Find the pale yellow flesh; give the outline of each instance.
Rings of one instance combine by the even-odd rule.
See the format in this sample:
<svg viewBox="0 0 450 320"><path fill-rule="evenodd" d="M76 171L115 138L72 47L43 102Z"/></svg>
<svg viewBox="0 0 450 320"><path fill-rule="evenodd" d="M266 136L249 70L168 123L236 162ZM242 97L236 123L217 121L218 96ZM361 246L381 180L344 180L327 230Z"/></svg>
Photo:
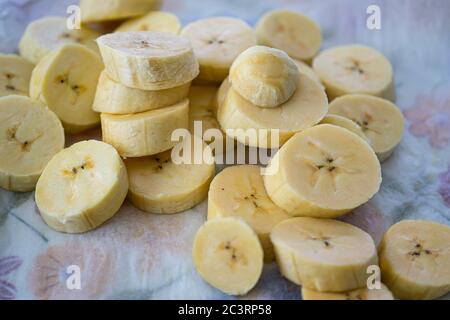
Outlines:
<svg viewBox="0 0 450 320"><path fill-rule="evenodd" d="M129 198L135 206L144 211L152 213L175 213L187 210L193 207L205 199L207 195L209 184L213 177L215 172L215 168L213 163L193 164L177 164L172 161L171 150L157 155L149 157L127 159L125 162L128 172L130 185L129 192ZM209 157L213 158L211 151L203 144L203 152L209 152Z"/></svg>
<svg viewBox="0 0 450 320"><path fill-rule="evenodd" d="M269 131L266 140L258 139L258 141L252 143L237 133L235 137L238 141L244 144L255 147L277 147L270 140L270 129L278 129L280 137L276 142L280 146L284 143L297 132L304 130L318 123L326 115L328 108L328 103L327 98L321 86L308 77L301 74L298 78L297 89L294 94L287 102L276 108L261 108L251 103L243 98L234 90L225 86L219 91L221 103L218 110L218 120L223 129L241 129L245 130L250 129L265 129Z"/></svg>
<svg viewBox="0 0 450 320"><path fill-rule="evenodd" d="M52 157L64 147L64 132L61 123L55 114L42 104L27 97L12 95L0 98L0 187L13 191L19 191L23 192L33 190L41 173L48 162Z"/></svg>
<svg viewBox="0 0 450 320"><path fill-rule="evenodd" d="M331 48L323 51L313 60L313 68L325 86L330 99L331 100L346 94L357 93L367 94L386 98L392 101L395 99L395 93L393 89L393 71L390 63L384 55L374 49L360 45L348 45Z"/></svg>
<svg viewBox="0 0 450 320"><path fill-rule="evenodd" d="M343 293L333 293L319 292L307 289L303 287L301 291L303 300L394 300L393 296L389 289L382 283L380 289L370 289L366 288L358 289Z"/></svg>
<svg viewBox="0 0 450 320"><path fill-rule="evenodd" d="M200 134L201 137L204 137L205 132L210 129L215 129L220 130L220 126L214 114L213 107L195 105L191 105L189 109L190 129L191 133ZM201 122L202 128L202 132L195 132L194 129L195 122ZM205 142L212 141L210 140ZM224 135L223 133L222 139Z"/></svg>
<svg viewBox="0 0 450 320"><path fill-rule="evenodd" d="M99 22L115 20L134 17L143 15L152 10L158 10L162 4L162 0L100 0L102 1L94 0L81 0L80 3L81 19L83 23L94 22Z"/></svg>
<svg viewBox="0 0 450 320"><path fill-rule="evenodd" d="M216 97L218 90L218 86L192 86L189 93L189 99L190 103L189 110L189 118L190 124L189 129L192 134L198 134L207 143L208 143L213 150L214 154L221 154L234 147L234 140L227 139L226 135L221 129L216 117L217 110ZM199 123L200 121L202 130L195 129L195 124L199 128ZM213 137L213 132L208 129L213 129L215 133Z"/></svg>
<svg viewBox="0 0 450 320"><path fill-rule="evenodd" d="M178 18L174 14L167 12L157 11L153 11L141 17L134 18L124 22L114 31L117 32L140 31L152 31L165 32L174 34L178 34L181 28L181 24Z"/></svg>
<svg viewBox="0 0 450 320"><path fill-rule="evenodd" d="M211 184L208 199L208 219L212 219L218 217L234 216L242 218L249 224L258 235L264 250L264 260L268 262L272 261L274 257L273 248L269 238L269 235L274 226L278 223L289 217L284 211L273 203L268 196L265 190L261 173L261 167L254 165L242 165L229 167L225 169L215 177Z"/></svg>
<svg viewBox="0 0 450 320"><path fill-rule="evenodd" d="M314 71L309 65L304 62L300 60L293 59L293 60L297 67L300 73L301 73L309 77L313 80L322 85L320 80L316 73Z"/></svg>
<svg viewBox="0 0 450 320"><path fill-rule="evenodd" d="M100 115L92 110L92 105L94 100L96 88L99 76L103 68L103 65L98 55L94 52L80 45L72 44L66 44L45 56L39 63L33 71L30 84L30 96L34 99L40 100L58 115L67 133L77 133L96 126L100 121Z"/></svg>
<svg viewBox="0 0 450 320"><path fill-rule="evenodd" d="M127 114L143 112L173 105L187 97L189 92L190 82L177 87L161 90L142 90L127 87L109 78L103 70L100 76L93 105L93 110L97 112L101 112L113 114Z"/></svg>
<svg viewBox="0 0 450 320"><path fill-rule="evenodd" d="M368 139L359 125L351 120L342 116L337 115L333 114L327 114L322 120L319 124L330 124L335 125L348 130L357 135L366 141L368 141Z"/></svg>
<svg viewBox="0 0 450 320"><path fill-rule="evenodd" d="M233 295L244 295L254 287L261 276L263 265L263 251L257 236L251 228L243 221L237 218L231 217L226 218L219 218L208 221L199 229L194 239L193 252L193 259L197 270L204 280L213 286L225 293Z"/></svg>
<svg viewBox="0 0 450 320"><path fill-rule="evenodd" d="M101 36L97 41L105 66L105 70L107 74L111 79L128 87L145 90L161 90L176 87L192 81L199 74L199 66L191 45L189 41L173 34L161 32L118 32Z"/></svg>
<svg viewBox="0 0 450 320"><path fill-rule="evenodd" d="M265 14L258 22L256 26L256 31L259 44L275 47L284 51L294 58L307 61L314 57L320 48L322 40L320 27L313 21L307 17L299 13L286 10L274 10Z"/></svg>
<svg viewBox="0 0 450 320"><path fill-rule="evenodd" d="M276 259L281 272L284 276L295 283L312 290L324 292L342 292L364 287L367 279L367 267L377 263L377 253L373 239L364 231L349 224L335 220L300 217L285 220L275 226L271 233L270 237L275 249Z"/></svg>
<svg viewBox="0 0 450 320"><path fill-rule="evenodd" d="M385 160L380 156L386 154L390 154L395 147L400 143L404 129L404 118L399 108L390 101L380 98L367 95L356 94L342 96L336 99L330 104L329 113L345 117L360 126L372 147L381 160Z"/></svg>
<svg viewBox="0 0 450 320"><path fill-rule="evenodd" d="M34 66L26 60L18 56L14 55L8 55L0 54L0 97L10 95L21 95L28 96L29 92L29 84L31 76L32 71Z"/></svg>
<svg viewBox="0 0 450 320"><path fill-rule="evenodd" d="M299 74L299 70L293 60L283 51L263 46L253 46L243 52L236 58L231 67L229 79L234 90L238 92L242 97L254 104L261 107L277 107L284 103L291 98L297 88Z"/></svg>
<svg viewBox="0 0 450 320"><path fill-rule="evenodd" d="M66 44L79 44L84 45L97 52L99 50L94 40L101 34L96 31L90 29L83 26L81 29L68 29L67 24L68 20L64 17L49 16L34 21L29 24L26 29L19 44L19 49L20 55L33 64L37 64L46 54Z"/></svg>
<svg viewBox="0 0 450 320"><path fill-rule="evenodd" d="M347 130L333 125L321 124L297 134L284 145L271 161L268 169L276 173L264 177L267 192L274 202L292 215L299 216L330 217L337 217L367 202L379 189L381 182L381 171L380 164L374 152L364 140Z"/></svg>
<svg viewBox="0 0 450 320"><path fill-rule="evenodd" d="M220 82L227 77L231 65L238 55L249 47L256 45L256 37L252 28L245 22L239 19L227 17L216 17L198 20L185 26L179 35L190 40L193 46L195 54L200 64L200 73L198 79L207 81Z"/></svg>
<svg viewBox="0 0 450 320"><path fill-rule="evenodd" d="M122 160L114 148L100 141L92 140L77 143L68 148L61 151L53 157L45 168L36 186L35 200L44 220L49 226L58 231L70 233L79 233L88 231L97 227L113 216L119 209L126 196L128 185L127 173Z"/></svg>
<svg viewBox="0 0 450 320"><path fill-rule="evenodd" d="M444 295L450 291L450 226L429 221L417 220L404 220L394 225L385 233L379 247L380 264L383 282L390 288L396 298L405 299L434 299Z"/></svg>
<svg viewBox="0 0 450 320"><path fill-rule="evenodd" d="M126 157L138 157L156 154L170 149L177 143L171 139L173 131L177 129L188 129L189 125L189 102L187 98L172 106L140 113L127 115L116 115L101 113L102 132L103 140L115 147L121 156Z"/></svg>

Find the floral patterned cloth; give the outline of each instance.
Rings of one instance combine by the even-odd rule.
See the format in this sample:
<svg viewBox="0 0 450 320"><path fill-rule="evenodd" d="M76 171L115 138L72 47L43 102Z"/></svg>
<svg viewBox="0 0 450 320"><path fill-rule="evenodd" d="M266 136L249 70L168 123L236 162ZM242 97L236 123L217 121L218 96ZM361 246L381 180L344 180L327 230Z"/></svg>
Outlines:
<svg viewBox="0 0 450 320"><path fill-rule="evenodd" d="M373 1L347 0L314 1L308 0L165 0L165 10L176 13L184 24L201 17L222 15L241 17L253 25L262 13L272 8L290 8L306 13L322 26L324 38L323 48L339 44L362 43L379 49L392 61L395 71L398 104L407 119L405 134L401 144L390 159L383 163L383 182L380 192L368 203L341 218L368 231L378 243L385 229L400 219L427 219L450 224L450 42L448 35L450 3L445 0L376 1L381 9L381 30L369 30L366 26L366 9ZM0 190L0 299L61 299L154 298L226 299L230 298L205 283L196 272L191 259L191 246L195 232L206 218L206 202L184 213L166 216L142 213L126 201L116 216L100 228L82 235L61 234L50 229L42 220L34 202L34 193L19 194ZM68 4L77 2L68 0L0 0L0 52L13 52L28 21L47 14L64 15ZM299 288L281 277L273 262L265 267L261 281L244 299L300 299ZM81 273L81 290L68 290L66 283L70 276L68 266L79 265ZM99 130L94 130L68 139L68 143L99 136Z"/></svg>

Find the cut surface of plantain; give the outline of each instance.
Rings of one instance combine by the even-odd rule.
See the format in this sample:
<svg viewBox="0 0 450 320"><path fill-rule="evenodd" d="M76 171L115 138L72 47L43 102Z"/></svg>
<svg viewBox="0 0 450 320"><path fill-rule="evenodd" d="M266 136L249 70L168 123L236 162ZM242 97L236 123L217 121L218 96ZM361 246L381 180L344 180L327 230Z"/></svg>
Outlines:
<svg viewBox="0 0 450 320"><path fill-rule="evenodd" d="M364 134L377 155L380 161L384 161L391 155L395 148L400 143L404 130L404 119L400 110L396 105L389 101L384 99L368 95L358 94L350 94L334 99L329 108L329 113L342 116L351 120L361 128Z"/></svg>
<svg viewBox="0 0 450 320"><path fill-rule="evenodd" d="M163 0L100 0L102 1L94 0L80 0L80 5L81 19L82 23L99 22L129 18L143 15L153 10L158 10L161 6Z"/></svg>
<svg viewBox="0 0 450 320"><path fill-rule="evenodd" d="M390 288L396 298L403 299L434 299L443 296L450 291L450 227L430 221L418 220L404 220L390 227L383 237L379 247L380 264L382 281Z"/></svg>
<svg viewBox="0 0 450 320"><path fill-rule="evenodd" d="M200 65L200 73L197 79L212 82L220 82L228 76L229 70L233 62L240 53L252 46L256 45L256 36L252 28L245 22L239 19L227 17L213 17L199 20L191 23L184 27L179 35L190 40L194 48L194 51Z"/></svg>
<svg viewBox="0 0 450 320"><path fill-rule="evenodd" d="M8 55L4 54L0 54L0 97L10 95L18 95L29 96L29 84L31 76L32 71L34 67L32 64L23 58L12 54Z"/></svg>
<svg viewBox="0 0 450 320"><path fill-rule="evenodd" d="M297 88L299 74L299 70L293 60L284 52L280 50L263 46L253 46L243 52L236 58L231 66L229 80L234 90L240 94L245 99L257 106L270 108L279 106L291 98Z"/></svg>
<svg viewBox="0 0 450 320"><path fill-rule="evenodd" d="M184 141L179 143L188 148L190 142L192 146L196 143L202 147L203 154L209 158L210 162L195 164L193 161L189 163L178 163L173 161L171 151L167 151L163 153L148 157L134 158L130 158L125 161L129 177L130 184L128 197L133 204L138 208L149 213L166 214L178 213L189 209L195 206L204 200L207 196L209 185L215 173L215 167L211 150L197 136L191 136L192 141Z"/></svg>
<svg viewBox="0 0 450 320"><path fill-rule="evenodd" d="M108 143L115 147L121 156L126 157L138 157L156 154L169 150L176 144L171 138L172 132L177 129L187 129L189 126L189 99L185 99L174 105L164 108L134 114L124 115L101 114L101 121L103 141Z"/></svg>
<svg viewBox="0 0 450 320"><path fill-rule="evenodd" d="M109 78L104 71L100 75L93 105L93 110L97 112L101 112L113 114L127 114L143 112L169 106L187 98L189 92L190 86L189 82L180 86L172 88L160 90L145 90L130 88L123 85Z"/></svg>
<svg viewBox="0 0 450 320"><path fill-rule="evenodd" d="M345 45L327 49L318 54L313 61L313 68L326 88L330 101L336 98L347 94L358 93L378 96L393 101L395 100L395 92L393 71L391 63L384 55L372 48L360 45Z"/></svg>
<svg viewBox="0 0 450 320"><path fill-rule="evenodd" d="M335 220L304 217L298 217L282 221L274 227L270 235L275 250L276 260L282 274L291 281L308 289L321 292L343 292L365 287L368 275L367 268L371 265L377 265L377 251L373 240L370 235L358 228L347 223Z"/></svg>
<svg viewBox="0 0 450 320"><path fill-rule="evenodd" d="M43 219L50 227L60 232L73 233L83 233L99 226L109 219L118 211L126 196L128 189L128 181L126 169L121 158L113 147L105 143L94 140L90 140L77 143L68 148L61 151L54 156L47 165L37 183L35 197L36 203Z"/></svg>
<svg viewBox="0 0 450 320"><path fill-rule="evenodd" d="M189 41L180 37L168 33L158 32L118 32L101 36L97 41L105 66L106 73L111 79L128 87L146 90L161 90L176 87L192 81L199 74L199 67L191 45Z"/></svg>
<svg viewBox="0 0 450 320"><path fill-rule="evenodd" d="M214 86L203 86L193 85L189 93L189 99L190 103L189 110L190 132L199 136L212 148L215 155L222 154L234 147L234 140L227 138L225 134L221 129L216 117L217 106L216 103L216 98L218 87ZM214 135L210 134L210 129L214 129L217 134ZM198 128L198 122L201 122L201 132Z"/></svg>
<svg viewBox="0 0 450 320"><path fill-rule="evenodd" d="M235 216L244 219L257 234L264 250L264 261L271 262L274 258L273 248L270 241L269 234L275 225L289 217L284 210L276 206L268 196L265 190L260 167L255 165L240 165L226 168L217 175L213 180L210 186L208 197L208 219L213 219L219 217Z"/></svg>
<svg viewBox="0 0 450 320"><path fill-rule="evenodd" d="M328 101L325 93L319 84L304 75L300 74L298 78L297 89L294 94L287 102L276 108L261 108L253 104L245 99L226 83L223 86L219 91L218 99L221 103L218 109L218 120L223 130L230 129L225 132L240 142L252 147L271 148L277 147L283 144L296 133L313 126L319 122L326 115L328 108ZM247 139L247 135L239 133L239 129L257 131L256 139ZM271 141L271 137L272 129L279 130L279 141ZM265 133L258 129L266 129Z"/></svg>
<svg viewBox="0 0 450 320"><path fill-rule="evenodd" d="M310 61L315 56L319 50L321 45L322 39L320 27L313 21L309 18L299 13L286 10L273 10L261 17L256 26L256 32L259 44L277 48L284 51L293 58L306 61Z"/></svg>
<svg viewBox="0 0 450 320"><path fill-rule="evenodd" d="M363 288L341 293L330 293L313 291L303 287L301 291L303 300L395 300L390 290L382 283L380 289L373 289Z"/></svg>
<svg viewBox="0 0 450 320"><path fill-rule="evenodd" d="M198 231L194 239L193 252L193 259L197 270L204 280L214 287L225 293L233 295L243 295L250 291L257 283L261 275L263 267L263 250L256 234L243 220L235 217L227 217L225 218L218 218L207 221Z"/></svg>
<svg viewBox="0 0 450 320"><path fill-rule="evenodd" d="M381 171L380 164L375 154L367 142L348 130L330 124L323 124L308 129L296 135L288 141L270 161L268 168L273 174L264 176L265 186L269 195L274 202L293 216L306 216L328 218L338 217L365 203L378 192L381 182Z"/></svg>
<svg viewBox="0 0 450 320"><path fill-rule="evenodd" d="M177 16L173 14L168 12L158 11L153 11L141 17L134 18L124 22L114 31L117 32L140 31L152 31L165 32L174 34L178 34L181 28L181 24Z"/></svg>
<svg viewBox="0 0 450 320"><path fill-rule="evenodd" d="M348 130L357 135L361 138L368 142L369 142L361 127L358 124L347 118L339 115L333 114L327 114L322 120L319 124L328 124L335 125Z"/></svg>
<svg viewBox="0 0 450 320"><path fill-rule="evenodd" d="M55 114L44 105L27 97L15 95L0 97L0 187L4 188L11 191L24 192L35 190L34 189L39 177L50 159L64 147L64 132L61 123Z"/></svg>
<svg viewBox="0 0 450 320"><path fill-rule="evenodd" d="M100 121L99 114L92 110L92 106L94 99L99 76L103 68L102 62L97 54L93 51L83 46L76 44L67 44L51 52L40 61L33 71L30 83L30 97L40 101L47 105L51 110L55 112L62 122L66 133L77 133L90 128L97 126Z"/></svg>
<svg viewBox="0 0 450 320"><path fill-rule="evenodd" d="M65 44L79 44L84 45L98 53L98 48L94 40L101 34L86 27L82 27L81 29L69 29L67 26L67 17L48 16L31 22L27 27L19 43L19 49L20 55L33 64L37 64L43 57L51 51L56 49Z"/></svg>

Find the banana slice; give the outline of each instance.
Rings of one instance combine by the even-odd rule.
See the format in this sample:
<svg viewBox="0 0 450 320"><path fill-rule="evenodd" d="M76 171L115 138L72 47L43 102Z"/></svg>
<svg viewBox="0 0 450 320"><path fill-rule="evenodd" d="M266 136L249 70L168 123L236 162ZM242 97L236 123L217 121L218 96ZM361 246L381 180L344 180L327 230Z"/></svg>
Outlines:
<svg viewBox="0 0 450 320"><path fill-rule="evenodd" d="M34 66L26 60L16 55L10 55L0 54L0 97L10 95L21 95L28 96L29 92L29 84L31 76L32 71Z"/></svg>
<svg viewBox="0 0 450 320"><path fill-rule="evenodd" d="M39 177L48 161L58 152L64 147L64 132L61 123L55 114L42 104L27 97L15 95L12 95L0 98L0 187L13 191L24 192L31 191L34 189Z"/></svg>
<svg viewBox="0 0 450 320"><path fill-rule="evenodd" d="M209 185L215 173L215 167L211 150L196 136L191 136L192 141L183 141L184 146L188 146L188 142L195 144L195 139L199 139L200 146L203 146L203 154L209 158L209 163L195 164L194 163L178 164L172 161L171 151L167 151L150 157L134 158L127 159L125 162L129 176L130 187L128 196L133 205L142 210L150 213L169 214L181 212L189 209L195 206L204 200L207 196Z"/></svg>
<svg viewBox="0 0 450 320"><path fill-rule="evenodd" d="M366 232L352 225L339 221L328 219L322 219L303 217L298 217L282 221L274 227L270 235L275 251L277 263L283 276L295 283L311 290L323 292L343 292L365 287L368 276L366 272L369 265L378 265L377 252L373 239Z"/></svg>
<svg viewBox="0 0 450 320"><path fill-rule="evenodd" d="M229 88L226 94L227 84L222 88L221 97L219 100L223 100L218 110L218 120L222 128L234 130L234 132L228 131L226 133L240 142L253 147L269 148L284 144L290 138L297 132L304 130L318 123L326 115L328 107L328 101L325 93L319 84L309 78L309 77L299 74L297 86L299 88L287 102L276 108L261 108L253 104L242 97L232 88ZM257 139L247 139L246 134L242 134L238 129L246 130L250 129L258 131ZM279 141L271 142L271 129L279 129ZM257 129L265 129L267 134ZM226 99L222 98L226 95Z"/></svg>
<svg viewBox="0 0 450 320"><path fill-rule="evenodd" d="M292 59L299 71L301 73L309 77L313 80L320 84L323 88L323 86L318 76L310 66L304 62L300 60Z"/></svg>
<svg viewBox="0 0 450 320"><path fill-rule="evenodd" d="M297 134L285 144L269 163L268 170L275 174L264 176L265 186L269 195L274 202L293 216L307 216L333 218L346 213L368 201L374 195L378 192L381 182L381 171L380 164L374 152L364 140L347 130L333 125L325 124L313 127Z"/></svg>
<svg viewBox="0 0 450 320"><path fill-rule="evenodd" d="M215 109L216 105L215 100L219 89L217 86L209 85L193 85L190 89L189 94L189 98L191 106L197 106L210 107L213 109L211 110L215 115L216 111Z"/></svg>
<svg viewBox="0 0 450 320"><path fill-rule="evenodd" d="M297 88L299 74L299 70L291 58L284 52L280 50L262 46L253 46L242 53L236 58L231 67L229 81L231 82L233 89L250 102L257 106L270 108L279 106L291 98Z"/></svg>
<svg viewBox="0 0 450 320"><path fill-rule="evenodd" d="M333 114L327 114L322 120L319 124L330 124L335 125L348 130L354 133L367 142L369 142L361 127L356 123L349 119L342 116L337 115Z"/></svg>
<svg viewBox="0 0 450 320"><path fill-rule="evenodd" d="M310 60L316 55L320 48L322 40L320 27L313 21L309 18L299 13L286 10L273 10L261 17L256 26L256 32L258 39L258 43L264 45L280 49L284 51L293 58L306 61Z"/></svg>
<svg viewBox="0 0 450 320"><path fill-rule="evenodd" d="M170 149L176 144L171 138L172 132L176 129L187 129L189 125L189 103L188 98L172 106L168 107L135 114L123 115L101 114L101 122L103 141L108 143L115 147L121 156L126 157L138 157L157 154Z"/></svg>
<svg viewBox="0 0 450 320"><path fill-rule="evenodd" d="M219 108L224 102L226 98L231 87L231 84L228 77L221 83L221 84L217 92L215 99L215 113L216 117L218 116L218 112Z"/></svg>
<svg viewBox="0 0 450 320"><path fill-rule="evenodd" d="M146 90L161 90L176 87L190 82L198 75L199 71L198 63L196 59L189 41L180 37L168 33L156 32L119 32L116 33L104 35L97 39L102 57L105 64L105 69L107 74L111 79L128 87Z"/></svg>
<svg viewBox="0 0 450 320"><path fill-rule="evenodd" d="M239 19L227 17L216 17L198 20L185 26L179 35L190 40L194 48L195 55L196 55L200 65L200 72L198 79L205 81L220 82L226 78L233 62L238 55L249 47L256 45L256 36L252 28L245 22Z"/></svg>
<svg viewBox="0 0 450 320"><path fill-rule="evenodd" d="M268 196L265 190L263 180L260 173L261 167L254 165L241 165L229 167L225 169L215 177L210 186L208 201L208 219L213 219L219 217L236 216L244 219L252 228L257 233L264 251L264 261L271 262L274 258L273 248L270 240L269 235L274 226L289 217L284 211L273 203Z"/></svg>
<svg viewBox="0 0 450 320"><path fill-rule="evenodd" d="M429 221L417 220L404 220L394 225L385 233L379 247L379 252L382 280L391 290L396 298L405 299L434 299L444 295L450 291L450 227Z"/></svg>
<svg viewBox="0 0 450 320"><path fill-rule="evenodd" d="M340 97L336 99L330 104L329 113L339 115L347 118L351 120L359 126L377 155L380 161L383 161L389 157L400 142L404 131L404 118L399 108L389 101L384 99L367 95L357 94L353 94Z"/></svg>
<svg viewBox="0 0 450 320"><path fill-rule="evenodd" d="M162 0L104 0L100 1L96 0L80 0L81 19L83 23L99 22L129 18L143 15L153 10L158 10L162 4Z"/></svg>
<svg viewBox="0 0 450 320"><path fill-rule="evenodd" d="M178 34L181 29L181 24L177 16L173 14L168 12L157 11L153 11L141 17L136 18L126 21L119 26L115 31L118 32L141 31L154 31L165 32L174 34Z"/></svg>
<svg viewBox="0 0 450 320"><path fill-rule="evenodd" d="M303 300L394 300L393 296L389 289L382 283L380 289L367 289L369 288L358 289L343 293L329 293L313 291L306 288L302 287L302 296Z"/></svg>
<svg viewBox="0 0 450 320"><path fill-rule="evenodd" d="M37 183L35 197L36 203L45 222L52 228L58 231L69 233L80 233L88 231L97 227L109 219L118 211L126 196L128 188L128 181L126 169L121 158L113 147L100 141L92 140L77 143L68 148L61 151L54 156L47 165Z"/></svg>
<svg viewBox="0 0 450 320"><path fill-rule="evenodd" d="M67 29L67 19L63 17L50 16L39 19L32 22L28 25L19 44L19 49L20 55L30 62L36 64L48 53L62 46L63 45L72 43L84 45L98 53L98 48L94 40L101 34L86 27L79 29Z"/></svg>
<svg viewBox="0 0 450 320"><path fill-rule="evenodd" d="M33 71L30 83L30 97L34 99L39 100L45 104L58 115L67 133L77 133L96 126L100 121L99 114L92 110L92 106L99 76L103 68L102 62L97 54L83 46L76 44L66 44L45 56L39 63Z"/></svg>
<svg viewBox="0 0 450 320"><path fill-rule="evenodd" d="M188 96L190 86L190 82L177 87L160 90L142 90L127 87L110 79L104 71L100 75L93 106L93 110L97 112L101 112L113 114L126 114L137 113L165 107L175 104Z"/></svg>
<svg viewBox="0 0 450 320"><path fill-rule="evenodd" d="M198 231L194 239L193 252L193 259L197 270L204 280L214 287L225 293L233 295L244 295L254 287L258 281L261 275L263 267L263 251L258 238L254 231L241 219L234 217L228 217L224 218L217 218L206 222Z"/></svg>
<svg viewBox="0 0 450 320"><path fill-rule="evenodd" d="M394 101L395 99L395 92L392 67L388 59L375 49L360 45L347 45L331 48L323 51L313 60L313 68L326 88L330 101L340 96L353 93L359 93L382 97Z"/></svg>

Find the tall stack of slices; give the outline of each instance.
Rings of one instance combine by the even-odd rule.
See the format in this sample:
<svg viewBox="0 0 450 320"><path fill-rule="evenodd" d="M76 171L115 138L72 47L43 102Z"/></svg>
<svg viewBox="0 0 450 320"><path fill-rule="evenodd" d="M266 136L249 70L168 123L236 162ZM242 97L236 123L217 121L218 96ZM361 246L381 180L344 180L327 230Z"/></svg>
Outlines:
<svg viewBox="0 0 450 320"><path fill-rule="evenodd" d="M166 151L172 148L176 142L171 140L171 135L174 130L181 128L188 129L189 102L187 98L191 81L197 76L199 71L198 64L191 46L188 41L172 34L159 32L119 32L101 36L97 40L105 68L100 78L93 107L96 112L101 112L101 121L103 140L115 147L122 157L139 157L152 155Z"/></svg>

